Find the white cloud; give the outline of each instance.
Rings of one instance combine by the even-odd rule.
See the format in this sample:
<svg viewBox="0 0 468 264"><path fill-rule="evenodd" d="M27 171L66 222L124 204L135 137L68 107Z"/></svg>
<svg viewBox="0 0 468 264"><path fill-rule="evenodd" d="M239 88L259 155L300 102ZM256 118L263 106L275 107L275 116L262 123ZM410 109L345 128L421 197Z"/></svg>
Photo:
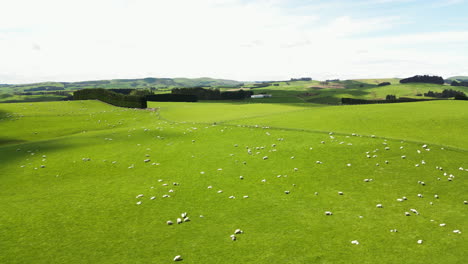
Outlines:
<svg viewBox="0 0 468 264"><path fill-rule="evenodd" d="M0 83L54 80L66 81L111 78L162 77L198 77L205 76L243 80L286 79L296 76L311 76L315 78L391 76L409 71L442 69L440 65L426 63L428 57L447 58L452 64L443 65L449 71L455 72L466 52L459 53L460 49L444 50L437 45L468 44L466 32L420 34L370 38L364 38L363 34L381 32L401 24L404 19L397 17L356 18L353 14L333 18L328 22L315 12L298 16L281 7L285 1L197 0L152 1L148 0L90 0L72 1L50 0L37 1L15 0L3 7L5 16L0 16L0 73ZM430 43L430 48L415 51L413 46Z"/></svg>

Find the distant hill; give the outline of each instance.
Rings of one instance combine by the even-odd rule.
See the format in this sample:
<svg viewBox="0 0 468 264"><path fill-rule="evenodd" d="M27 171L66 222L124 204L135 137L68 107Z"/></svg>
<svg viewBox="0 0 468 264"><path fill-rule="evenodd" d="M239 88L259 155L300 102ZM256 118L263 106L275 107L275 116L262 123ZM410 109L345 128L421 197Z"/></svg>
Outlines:
<svg viewBox="0 0 468 264"><path fill-rule="evenodd" d="M446 77L445 82L450 84L453 81L457 81L459 82L464 81L468 81L468 76L454 76L452 77L447 78Z"/></svg>
<svg viewBox="0 0 468 264"><path fill-rule="evenodd" d="M12 85L7 84L0 86L0 89L6 89L12 92L37 91L71 90L74 90L88 88L103 88L107 89L116 88L134 88L132 89L144 88L148 89L151 88L160 89L179 87L226 87L233 88L240 87L244 84L238 81L221 79L205 78L196 78L192 79L188 78L156 78L148 77L150 78L134 79L122 79L100 80L73 82L47 82L26 84Z"/></svg>

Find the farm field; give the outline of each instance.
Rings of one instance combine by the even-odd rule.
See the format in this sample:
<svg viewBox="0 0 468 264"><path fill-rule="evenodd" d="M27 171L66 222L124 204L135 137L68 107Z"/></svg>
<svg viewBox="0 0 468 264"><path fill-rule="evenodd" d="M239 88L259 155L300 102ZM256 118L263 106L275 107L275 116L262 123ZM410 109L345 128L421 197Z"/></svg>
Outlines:
<svg viewBox="0 0 468 264"><path fill-rule="evenodd" d="M337 106L310 103L310 96L297 97L297 93L308 93L310 84L303 84L305 88L255 88L267 92L278 89L284 98L245 102L149 103L156 111L119 108L96 101L76 101L0 104L0 203L0 263L172 263L176 254L181 256L184 263L465 263L468 256L467 224L468 154L468 106L466 101L438 101L381 105ZM176 219L186 212L190 220L179 224ZM237 228L244 232L236 235L236 241L230 239ZM324 96L332 102L336 97L329 94Z"/></svg>

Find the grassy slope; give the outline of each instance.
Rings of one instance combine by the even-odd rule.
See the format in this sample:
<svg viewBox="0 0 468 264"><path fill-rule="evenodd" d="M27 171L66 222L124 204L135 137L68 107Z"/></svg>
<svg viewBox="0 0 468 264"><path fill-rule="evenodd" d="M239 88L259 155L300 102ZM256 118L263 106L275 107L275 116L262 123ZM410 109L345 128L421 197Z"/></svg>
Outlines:
<svg viewBox="0 0 468 264"><path fill-rule="evenodd" d="M461 166L466 166L466 152L436 148L417 154L420 144L373 138L336 135L334 140L327 133L234 126L195 124L243 118L242 124L251 124L251 117L270 114L261 119L267 123L278 123L287 128L299 128L305 124L307 129L315 130L315 125L299 115L331 117L343 120L364 108L368 108L367 115L371 121L392 113L399 125L406 125L407 112L379 106L358 106L339 112L346 107L305 108L287 105L191 104L160 104L160 117L188 123L161 121L155 112L117 108L93 101L23 104L0 105L0 138L23 140L22 144L7 144L0 148L0 163L2 167L0 197L2 208L0 215L0 263L172 263L173 256L181 254L186 263L400 263L403 258L405 263L462 263L466 258L466 204L467 172L457 170ZM456 104L436 105L432 103L397 104L402 107L416 106L410 114L421 117L430 108L466 114L466 109ZM325 131L340 131L343 127L338 120L324 119L317 123ZM187 210L193 221L179 225L166 226L166 220L174 220ZM371 123L361 120L352 132L365 134ZM456 178L451 183L434 166L444 166L444 172L456 174ZM233 243L228 237L237 227L245 230ZM416 125L406 135L409 139L423 132ZM445 125L451 123L449 115L436 115L439 122ZM389 134L375 133L379 136L396 136L398 127L388 127ZM426 126L426 134L452 130ZM422 214L407 217L402 213L414 207ZM457 139L463 139L466 129L453 131ZM400 203L394 200L407 195L408 201ZM323 216L325 210L333 211L334 216ZM461 229L463 234L452 234L453 229ZM364 183L363 178L374 178L373 182ZM362 243L357 246L349 242L355 239ZM378 157L367 159L367 151ZM427 165L413 166L425 159ZM426 181L426 186L416 184L418 180ZM416 193L423 193L426 198L417 198ZM137 194L145 194L142 199L134 199ZM376 203L382 203L385 208L375 208ZM417 239L424 239L423 246L416 243ZM254 152L247 155L246 145ZM392 228L398 229L399 233L389 233ZM160 198L164 194L170 194L171 198ZM180 186L172 186L171 182L179 182ZM436 192L441 199L432 198ZM383 150L385 142L390 150ZM232 194L237 199L227 199ZM149 164L142 161L151 158ZM438 227L443 222L448 226Z"/></svg>
<svg viewBox="0 0 468 264"><path fill-rule="evenodd" d="M273 103L284 102L285 98L290 103L308 101L306 102L325 104L336 104L340 103L342 97L369 99L385 99L386 95L390 94L402 97L425 98L416 94L423 94L429 91L441 92L445 89L452 89L462 91L468 94L468 87L455 87L443 85L416 83L408 84L400 84L397 79L367 79L363 80L350 80L330 83L336 85L342 85L345 89L328 88L320 89L314 87L322 87L318 81L304 82L278 82L279 86L273 86L253 89L255 94L262 93L272 94L274 98L268 99L252 99L252 101L260 102ZM378 87L377 84L384 81L393 83L388 86ZM310 94L309 97L306 93Z"/></svg>
<svg viewBox="0 0 468 264"><path fill-rule="evenodd" d="M234 124L240 124L259 125L298 129L327 131L331 130L342 133L360 133L368 135L374 134L383 137L397 138L457 147L468 149L468 137L462 136L468 132L468 101L434 101L427 102L372 105L350 106L335 106L331 108L315 108L295 113L285 113L272 116L262 117L252 119L235 121Z"/></svg>

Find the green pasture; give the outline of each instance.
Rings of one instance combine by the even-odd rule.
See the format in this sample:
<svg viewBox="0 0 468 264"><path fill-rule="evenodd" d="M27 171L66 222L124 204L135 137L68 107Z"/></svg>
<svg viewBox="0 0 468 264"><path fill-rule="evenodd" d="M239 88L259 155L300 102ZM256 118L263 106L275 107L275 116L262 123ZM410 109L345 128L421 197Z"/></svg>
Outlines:
<svg viewBox="0 0 468 264"><path fill-rule="evenodd" d="M118 108L96 101L71 101L0 104L0 203L0 263L173 263L176 255L182 255L182 263L465 263L467 258L467 204L468 150L467 131L468 109L465 101L446 101L354 106L329 106L293 102L261 103L244 102L148 103L155 111ZM190 220L177 225L176 220L186 211ZM230 237L237 228L243 230L234 242Z"/></svg>

